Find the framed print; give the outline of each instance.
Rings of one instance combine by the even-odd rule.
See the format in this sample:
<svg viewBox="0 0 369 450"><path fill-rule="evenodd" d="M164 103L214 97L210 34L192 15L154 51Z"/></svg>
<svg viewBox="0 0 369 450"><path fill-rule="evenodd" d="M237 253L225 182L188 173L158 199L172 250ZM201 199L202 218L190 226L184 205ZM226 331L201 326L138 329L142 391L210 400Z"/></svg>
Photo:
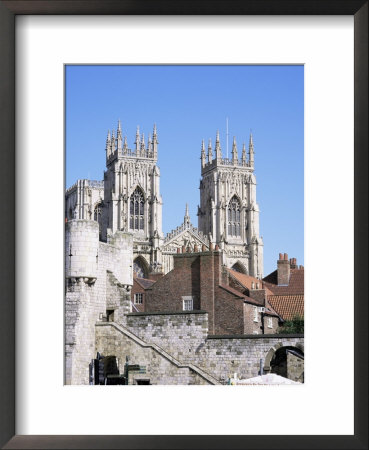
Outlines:
<svg viewBox="0 0 369 450"><path fill-rule="evenodd" d="M2 215L2 302L1 303L3 360L7 362L2 377L1 444L4 448L367 448L367 4L364 1L320 2L318 5L279 1L278 8L264 1L199 6L136 3L133 7L125 2L1 2L1 182L4 183L5 207ZM274 316L281 326L286 322L279 310L272 279L263 276L254 182L251 176L245 178L245 192L236 183L243 170L249 173L254 161L258 193L266 183L258 180L257 158L268 160L280 175L278 156L284 150L277 145L284 140L294 149L288 157L297 155L298 144L292 144L301 129L304 138L304 173L291 164L292 170L305 186L305 350L301 353L301 334L290 335L284 355L276 348L266 359L255 356L253 365L246 364L242 355L242 339L235 341L239 324L255 349L263 339L254 335L274 329ZM178 168L175 192L179 206L182 203L180 187L190 187L194 169L187 163L199 157L202 172L199 184L205 186L206 170L222 171L227 164L241 173L228 179L224 208L213 208L214 221L209 220L212 200L201 189L199 210L183 206L184 222L176 229L174 223L164 240L160 224L160 186L164 193L165 177L175 175L175 168L165 166L160 124L180 135L181 122L188 125L181 138L191 143L180 151L174 140L172 155L165 156L165 163L175 154L182 169ZM219 273L226 274L233 284L218 280L214 289L214 314L205 316L194 283L207 265L200 262L198 276L196 262L227 252ZM273 375L285 370L284 359L289 353L298 386L226 386L271 371ZM75 317L88 327L86 312L72 310L90 295L103 302L88 343L76 335ZM189 291L173 294L180 303L167 306L159 281L175 273L192 273ZM202 328L208 330L206 342L179 351L165 333L172 327L190 329L193 337ZM105 168L104 180L89 172L102 122L122 119L96 155L100 173ZM228 310L228 321L218 321L216 313L226 296L243 305L242 322ZM284 269L301 270L293 259L279 255L277 284L285 290ZM219 137L214 134L213 145L194 141L205 131L205 117L212 123L208 126L223 127ZM273 113L273 98L284 104L300 99L299 117L292 106L284 108L299 121L290 123L281 109ZM255 103L242 105L242 97L253 75L244 71L259 67L254 84ZM116 245L132 245L129 256L111 267ZM296 92L287 67L300 67L303 81ZM296 190L292 179L278 178L270 183L280 192L290 181L290 191ZM94 361L82 361L83 345L98 350ZM90 225L88 246L79 241L81 232L73 227ZM151 387L81 386L82 384L157 384ZM265 75L269 69L280 65L281 83ZM126 351L119 353L122 333L132 350L130 360ZM277 201L275 220L283 220L282 196ZM241 124L237 133L236 117L250 117L256 124ZM148 131L144 112L160 123ZM142 286L161 269L164 277L153 284ZM245 255L235 247L244 234L247 244ZM237 136L247 126L247 150ZM217 106L224 124L212 124ZM143 166L149 161L152 193ZM229 360L225 375L217 373L217 367ZM255 285L245 286L241 295L238 284L247 279ZM144 130L135 131L136 122L144 118ZM225 386L180 386L181 384L224 384ZM191 218L198 213L199 231L192 225ZM270 288L267 302L257 297ZM83 271L78 261L87 261L89 270ZM174 378L164 378L168 365ZM167 318L157 315L159 303ZM289 204L291 217L299 208ZM228 92L229 103L223 103L223 92ZM131 180L129 165L136 157ZM271 140L263 148L263 133ZM157 327L166 332L155 339ZM128 325L116 326L119 316ZM92 202L77 199L85 193ZM214 347L211 363L206 352ZM188 177L183 181L180 177L187 167ZM64 188L69 188L64 208ZM123 280L123 274L132 274L132 279ZM157 154L161 170L154 166ZM306 359L306 375L300 361ZM218 67L227 73L222 79Z"/></svg>

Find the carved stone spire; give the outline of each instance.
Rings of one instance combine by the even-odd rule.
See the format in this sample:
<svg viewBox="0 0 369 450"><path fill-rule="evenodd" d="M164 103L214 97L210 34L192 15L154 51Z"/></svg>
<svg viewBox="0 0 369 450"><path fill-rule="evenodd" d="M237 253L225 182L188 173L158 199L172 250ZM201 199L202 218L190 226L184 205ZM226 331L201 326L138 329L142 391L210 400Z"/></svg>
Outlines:
<svg viewBox="0 0 369 450"><path fill-rule="evenodd" d="M233 164L236 164L238 162L238 158L237 145L235 137L233 137L232 154L232 160Z"/></svg>
<svg viewBox="0 0 369 450"><path fill-rule="evenodd" d="M206 158L205 147L204 140L202 140L201 151L201 164L202 168L204 168L206 163Z"/></svg>
<svg viewBox="0 0 369 450"><path fill-rule="evenodd" d="M152 142L151 138L151 134L149 132L148 141L147 148L148 152L151 152Z"/></svg>
<svg viewBox="0 0 369 450"><path fill-rule="evenodd" d="M116 141L115 137L114 130L112 130L111 145L111 152L114 153L116 149Z"/></svg>
<svg viewBox="0 0 369 450"><path fill-rule="evenodd" d="M243 143L242 154L242 165L246 165L246 148L245 143Z"/></svg>
<svg viewBox="0 0 369 450"><path fill-rule="evenodd" d="M186 207L184 219L184 225L189 225L190 223L190 219L188 207L188 205L186 202Z"/></svg>
<svg viewBox="0 0 369 450"><path fill-rule="evenodd" d="M252 133L250 133L249 146L249 163L250 167L253 167L254 165L254 149L253 138Z"/></svg>
<svg viewBox="0 0 369 450"><path fill-rule="evenodd" d="M139 126L137 126L136 134L135 145L135 149L137 154L139 153L140 147L140 137Z"/></svg>
<svg viewBox="0 0 369 450"><path fill-rule="evenodd" d="M117 135L117 145L118 151L121 151L122 149L122 135L121 124L120 120L118 120Z"/></svg>
<svg viewBox="0 0 369 450"><path fill-rule="evenodd" d="M106 154L107 158L110 156L111 152L111 139L110 130L108 130L108 132L106 142Z"/></svg>
<svg viewBox="0 0 369 450"><path fill-rule="evenodd" d="M212 153L212 144L211 139L210 137L208 144L208 162L211 163L213 158Z"/></svg>
<svg viewBox="0 0 369 450"><path fill-rule="evenodd" d="M145 140L144 133L142 133L141 144L141 155L143 156L145 153Z"/></svg>
<svg viewBox="0 0 369 450"><path fill-rule="evenodd" d="M154 124L153 133L152 145L153 155L155 159L157 158L158 146L157 131L156 124Z"/></svg>
<svg viewBox="0 0 369 450"><path fill-rule="evenodd" d="M220 160L222 156L221 153L220 141L219 136L219 130L217 130L216 137L215 151L216 153L216 159Z"/></svg>
<svg viewBox="0 0 369 450"><path fill-rule="evenodd" d="M123 147L123 152L126 153L128 149L127 139L126 135L124 138Z"/></svg>

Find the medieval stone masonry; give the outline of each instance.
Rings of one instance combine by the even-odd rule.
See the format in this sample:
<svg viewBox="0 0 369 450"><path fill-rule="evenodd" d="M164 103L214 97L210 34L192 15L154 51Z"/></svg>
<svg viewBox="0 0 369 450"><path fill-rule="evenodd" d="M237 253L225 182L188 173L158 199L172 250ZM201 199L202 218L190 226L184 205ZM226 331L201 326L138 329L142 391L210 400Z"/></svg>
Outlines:
<svg viewBox="0 0 369 450"><path fill-rule="evenodd" d="M283 319L267 300L273 284L263 285L263 243L259 233L259 207L256 201L256 181L254 173L254 142L251 134L247 152L244 144L239 159L236 138L233 142L231 159L222 157L219 132L216 136L214 152L210 140L206 154L204 141L201 147L200 204L198 208L198 227L192 226L187 205L183 221L176 229L164 236L162 230L162 197L160 191L160 171L157 165L159 140L156 125L147 140L137 127L133 149L129 148L120 121L116 130L108 133L106 144L106 168L103 181L79 180L66 191L65 214L65 384L91 384L92 361L97 354L116 357L118 374L125 374L125 384L225 384L236 372L239 378L251 378L262 372L274 371L273 361L280 360L278 372L299 381L303 380L303 335L284 336L276 334ZM278 264L278 280L288 285L289 260ZM132 362L131 373L126 371L128 361ZM289 349L289 354L283 357L281 349Z"/></svg>

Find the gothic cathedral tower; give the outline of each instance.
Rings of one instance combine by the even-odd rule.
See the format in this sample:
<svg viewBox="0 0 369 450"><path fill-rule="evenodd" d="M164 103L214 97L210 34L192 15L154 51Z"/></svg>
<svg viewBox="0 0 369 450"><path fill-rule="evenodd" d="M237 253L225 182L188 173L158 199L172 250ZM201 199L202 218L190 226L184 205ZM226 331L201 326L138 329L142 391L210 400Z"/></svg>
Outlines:
<svg viewBox="0 0 369 450"><path fill-rule="evenodd" d="M228 267L261 279L263 275L263 244L262 239L259 235L259 208L256 202L256 181L254 173L254 148L252 135L250 135L248 154L247 159L245 143L243 146L241 159L238 158L236 139L233 139L231 158L223 158L219 138L219 133L217 131L215 145L215 158L213 158L213 151L210 139L206 156L204 140L202 143L201 158L200 204L198 210L198 229L209 237L209 241L224 250L224 264Z"/></svg>
<svg viewBox="0 0 369 450"><path fill-rule="evenodd" d="M113 236L117 230L133 233L134 270L144 272L142 276L154 270L159 270L162 265L160 248L163 242L162 225L162 198L160 194L160 171L157 165L158 143L156 125L151 139L150 135L146 146L144 135L139 133L139 128L137 128L134 151L128 148L126 135L123 139L121 125L119 120L116 134L108 132L106 144L106 170L104 174L104 202L102 214L103 230L102 240L107 240L108 236Z"/></svg>

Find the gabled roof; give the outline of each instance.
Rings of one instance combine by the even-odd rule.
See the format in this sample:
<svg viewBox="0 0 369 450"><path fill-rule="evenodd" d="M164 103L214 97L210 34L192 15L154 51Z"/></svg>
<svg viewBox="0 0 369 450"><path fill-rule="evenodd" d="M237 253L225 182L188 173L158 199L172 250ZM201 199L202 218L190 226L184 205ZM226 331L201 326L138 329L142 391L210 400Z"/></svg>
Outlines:
<svg viewBox="0 0 369 450"><path fill-rule="evenodd" d="M193 226L190 221L189 216L186 215L183 223L175 229L170 232L165 236L163 245L165 246L169 245L174 241L178 239L182 234L188 233L196 241L201 245L204 244L207 248L209 244L208 237L203 234L198 228Z"/></svg>
<svg viewBox="0 0 369 450"><path fill-rule="evenodd" d="M264 288L266 289L266 293L267 295L271 294L272 296L273 292L268 289L268 287L264 286L263 285L262 281L252 276L241 273L236 271L232 269L227 268L227 270L231 276L237 280L241 285L250 290L252 289L252 282L254 282L255 287L257 282L258 283L260 288Z"/></svg>
<svg viewBox="0 0 369 450"><path fill-rule="evenodd" d="M255 299L253 299L243 294L237 290L227 285L219 285L219 287L227 291L237 297L244 300L244 302L254 304L252 305L259 306L263 306L265 302L261 302Z"/></svg>
<svg viewBox="0 0 369 450"><path fill-rule="evenodd" d="M138 283L141 287L145 289L150 287L156 282L153 280L143 278L135 277L134 276L133 281Z"/></svg>
<svg viewBox="0 0 369 450"><path fill-rule="evenodd" d="M272 295L268 297L268 302L270 305L283 320L291 320L297 315L303 318L304 314L304 295Z"/></svg>

